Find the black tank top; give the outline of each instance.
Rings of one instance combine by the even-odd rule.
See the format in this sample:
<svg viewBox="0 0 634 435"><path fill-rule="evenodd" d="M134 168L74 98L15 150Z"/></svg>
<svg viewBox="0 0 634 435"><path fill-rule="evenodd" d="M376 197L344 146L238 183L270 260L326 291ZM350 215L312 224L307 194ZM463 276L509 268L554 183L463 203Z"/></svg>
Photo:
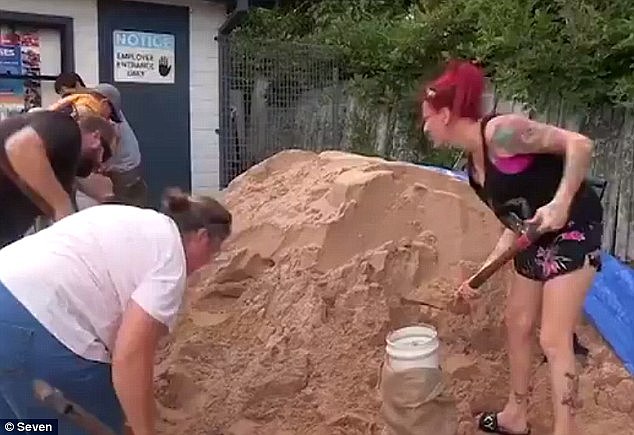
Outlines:
<svg viewBox="0 0 634 435"><path fill-rule="evenodd" d="M481 122L481 135L483 147L485 179L484 186L480 186L473 178L473 162L469 156L467 168L470 185L478 196L501 220L512 212L522 219L529 219L535 214L536 210L549 202L553 199L562 178L564 167L564 156L549 154L533 154L533 159L527 168L516 174L507 174L498 169L491 158L486 139L485 130L487 123L498 114L493 113L484 117ZM587 182L583 182L573 200L569 214L569 219L579 224L590 222L600 222L603 214L601 203L597 194Z"/></svg>

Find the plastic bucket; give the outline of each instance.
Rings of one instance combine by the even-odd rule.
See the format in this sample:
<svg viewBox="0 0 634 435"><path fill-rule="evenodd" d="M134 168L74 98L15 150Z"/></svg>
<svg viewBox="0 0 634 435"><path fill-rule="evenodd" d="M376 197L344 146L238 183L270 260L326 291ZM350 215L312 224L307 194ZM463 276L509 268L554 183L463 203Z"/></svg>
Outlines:
<svg viewBox="0 0 634 435"><path fill-rule="evenodd" d="M386 351L391 369L395 371L402 371L417 368L439 368L439 358L438 354L439 342L436 329L428 325L419 325L406 327L396 330L389 334L386 339Z"/></svg>

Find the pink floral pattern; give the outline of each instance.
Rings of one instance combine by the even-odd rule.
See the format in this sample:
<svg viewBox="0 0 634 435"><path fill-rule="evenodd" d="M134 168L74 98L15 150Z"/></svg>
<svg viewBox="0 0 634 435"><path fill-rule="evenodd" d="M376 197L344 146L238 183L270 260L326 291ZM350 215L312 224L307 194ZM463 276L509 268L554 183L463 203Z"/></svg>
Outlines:
<svg viewBox="0 0 634 435"><path fill-rule="evenodd" d="M566 263L568 263L572 260L567 257L558 254L558 249L557 244L546 248L539 247L536 254L535 263L541 268L543 277L547 277L560 272L566 269Z"/></svg>
<svg viewBox="0 0 634 435"><path fill-rule="evenodd" d="M583 241L585 240L585 236L582 232L574 230L573 231L569 231L561 234L557 237L556 242L561 241L567 240L572 241Z"/></svg>
<svg viewBox="0 0 634 435"><path fill-rule="evenodd" d="M566 272L579 266L577 257L569 257L566 253L584 251L590 248L595 249L584 256L594 268L601 269L601 252L599 247L602 228L599 223L589 222L579 226L574 221L569 221L565 227L555 236L534 245L516 257L515 262L516 270L526 277L543 281Z"/></svg>
<svg viewBox="0 0 634 435"><path fill-rule="evenodd" d="M567 266L572 260L565 256L559 254L559 244L564 241L582 242L586 240L584 232L577 230L569 230L558 235L554 240L550 246L544 247L538 247L535 258L536 265L541 269L541 273L544 278L554 275L566 270ZM569 222L568 228L572 227L572 222Z"/></svg>

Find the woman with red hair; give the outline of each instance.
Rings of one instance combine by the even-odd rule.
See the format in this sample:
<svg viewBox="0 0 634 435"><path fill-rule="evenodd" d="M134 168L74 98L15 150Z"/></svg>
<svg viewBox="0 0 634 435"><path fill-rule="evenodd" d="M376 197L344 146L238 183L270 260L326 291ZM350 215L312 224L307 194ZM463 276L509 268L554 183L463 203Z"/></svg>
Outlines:
<svg viewBox="0 0 634 435"><path fill-rule="evenodd" d="M549 361L554 411L554 435L573 435L578 433L573 413L579 405L577 394L579 379L576 373L573 340L574 328L580 316L586 295L600 266L603 209L599 198L585 178L590 166L593 142L584 135L532 120L518 114L482 114L484 82L483 70L471 62L452 61L441 76L425 87L421 95L423 131L436 145L459 147L468 155L467 170L471 187L503 223L511 212L536 228L540 236L533 245L518 254L514 260L515 273L507 301L505 316L507 328L510 371L510 392L507 404L500 412L485 412L479 416L478 426L483 432L505 434L526 434L531 431L527 419L532 336L537 320L541 314L540 344ZM506 228L489 259L493 258L513 243L517 236L511 228ZM463 297L473 296L476 292L465 282L458 291Z"/></svg>

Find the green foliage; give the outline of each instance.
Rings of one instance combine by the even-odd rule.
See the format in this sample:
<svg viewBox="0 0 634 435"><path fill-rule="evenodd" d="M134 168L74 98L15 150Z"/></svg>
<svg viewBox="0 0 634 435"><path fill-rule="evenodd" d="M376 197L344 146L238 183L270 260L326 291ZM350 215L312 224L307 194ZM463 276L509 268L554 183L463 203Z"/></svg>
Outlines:
<svg viewBox="0 0 634 435"><path fill-rule="evenodd" d="M367 103L396 110L410 120L410 147L415 154L446 164L455 157L431 149L418 130L416 123L416 92L421 83L438 73L445 60L452 58L477 59L483 64L503 98L524 102L536 110L543 110L553 98L564 98L568 106L583 110L605 104L630 107L634 98L634 2L628 0L285 0L277 10L255 10L238 33L243 40L261 44L263 40L290 41L331 46L344 61L345 69L341 72L350 82L355 93ZM370 133L358 132L362 136Z"/></svg>
<svg viewBox="0 0 634 435"><path fill-rule="evenodd" d="M634 2L627 0L368 0L343 1L339 0L299 1L285 1L279 10L255 10L240 33L249 37L326 44L336 46L346 61L348 72L360 85L358 90L379 103L393 101L417 83L435 73L441 62L449 57L467 57L481 60L504 95L527 103L540 110L546 103L544 96L562 96L571 104L583 107L606 103L626 105L634 98Z"/></svg>

